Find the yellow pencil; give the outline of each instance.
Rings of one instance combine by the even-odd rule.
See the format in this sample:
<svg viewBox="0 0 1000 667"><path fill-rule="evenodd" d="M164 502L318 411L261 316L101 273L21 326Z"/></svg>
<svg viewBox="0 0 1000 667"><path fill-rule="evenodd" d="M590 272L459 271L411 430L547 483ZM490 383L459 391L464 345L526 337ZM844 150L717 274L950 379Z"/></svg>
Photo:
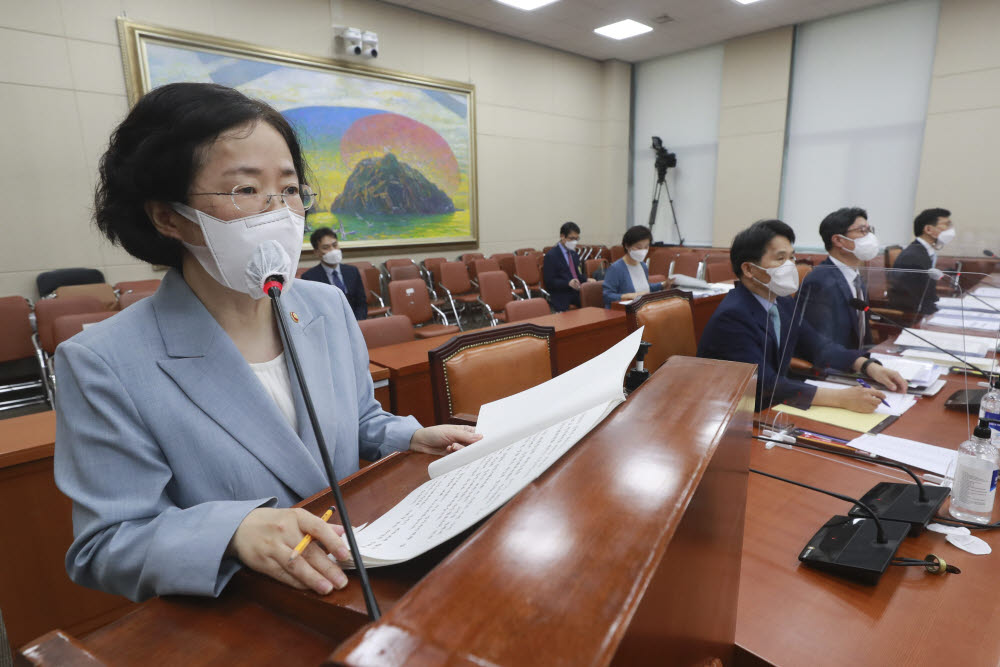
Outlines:
<svg viewBox="0 0 1000 667"><path fill-rule="evenodd" d="M313 536L307 534L297 545L289 559L291 563L297 556L301 554L306 547L310 544L313 539ZM332 505L320 518L324 523L328 521L335 511L335 509Z"/></svg>

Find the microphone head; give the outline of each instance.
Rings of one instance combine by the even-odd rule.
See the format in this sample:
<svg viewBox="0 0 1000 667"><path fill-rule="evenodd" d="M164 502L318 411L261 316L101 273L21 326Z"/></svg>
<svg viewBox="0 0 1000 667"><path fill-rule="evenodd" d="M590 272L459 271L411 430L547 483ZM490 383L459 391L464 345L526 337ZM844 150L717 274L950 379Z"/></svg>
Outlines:
<svg viewBox="0 0 1000 667"><path fill-rule="evenodd" d="M245 271L245 276L253 298L264 298L277 276L279 287L289 284L293 270L291 258L283 246L277 240L267 240L258 245L247 264Z"/></svg>
<svg viewBox="0 0 1000 667"><path fill-rule="evenodd" d="M867 311L869 307L867 303L860 299L856 298L852 298L849 302L850 306L855 309L861 311Z"/></svg>
<svg viewBox="0 0 1000 667"><path fill-rule="evenodd" d="M996 257L995 253L992 251L988 249L984 249L983 252L984 255L990 257Z"/></svg>

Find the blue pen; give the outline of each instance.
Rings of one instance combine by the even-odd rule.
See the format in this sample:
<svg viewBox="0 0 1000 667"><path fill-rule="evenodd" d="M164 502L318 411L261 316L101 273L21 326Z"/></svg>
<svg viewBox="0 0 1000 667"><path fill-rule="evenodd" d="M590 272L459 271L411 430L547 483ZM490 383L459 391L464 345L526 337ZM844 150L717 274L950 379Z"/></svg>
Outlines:
<svg viewBox="0 0 1000 667"><path fill-rule="evenodd" d="M857 382L863 387L871 389L872 387L864 380L860 378L857 378ZM881 403L887 407L892 407L883 399L881 399Z"/></svg>

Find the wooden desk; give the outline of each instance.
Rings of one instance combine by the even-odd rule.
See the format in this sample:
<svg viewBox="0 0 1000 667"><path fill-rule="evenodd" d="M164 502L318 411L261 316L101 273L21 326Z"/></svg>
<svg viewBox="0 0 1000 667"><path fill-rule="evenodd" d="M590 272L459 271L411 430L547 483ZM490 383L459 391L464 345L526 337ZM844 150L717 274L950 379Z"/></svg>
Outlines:
<svg viewBox="0 0 1000 667"><path fill-rule="evenodd" d="M398 415L413 415L422 425L431 425L435 423L428 358L428 351L450 340L452 334L376 348L369 350L370 362L390 370L391 412ZM625 312L594 308L583 308L575 310L522 320L544 326L552 326L555 330L554 352L557 364L557 372L562 373L600 354L626 336Z"/></svg>
<svg viewBox="0 0 1000 667"><path fill-rule="evenodd" d="M374 395L376 399L381 405L384 410L391 411L391 396L389 384L390 373L388 369L373 363L369 363L369 368L374 387Z"/></svg>
<svg viewBox="0 0 1000 667"><path fill-rule="evenodd" d="M257 574L241 572L218 600L174 597L148 601L126 617L78 639L52 632L22 650L36 664L84 664L87 659L114 664L316 664L353 631L356 635L329 659L350 665L621 665L663 664L665 657L680 664L709 664L715 658L729 664L733 651L736 601L754 379L752 365L675 357L598 427L517 496L479 526L429 554L403 565L369 571L384 615L379 624L365 625L364 605L355 576L345 589L323 597L294 590ZM345 480L341 485L355 521L370 521L426 478L427 455L396 454ZM329 501L319 495L303 504L318 513ZM696 380L707 387L696 394L689 389ZM663 414L664 403L678 408Z"/></svg>
<svg viewBox="0 0 1000 667"><path fill-rule="evenodd" d="M852 583L799 565L796 557L809 539L830 516L847 513L849 506L842 501L752 474L748 494L736 643L746 652L775 665L996 665L1000 657L1000 616L994 593L1000 554L1000 536L987 532L975 533L989 542L995 552L987 556L973 556L945 542L944 536L926 531L918 538L907 538L900 547L899 556L921 558L932 552L963 569L960 575L932 576L920 568L890 567L875 587ZM815 452L765 448L760 441L752 447L751 467L856 497L888 478L908 483L910 479L901 471ZM884 433L955 449L967 437L970 420L962 412L947 410L942 405L949 394L965 385L960 376L952 376L936 397L922 398ZM796 426L849 439L858 433L795 417Z"/></svg>

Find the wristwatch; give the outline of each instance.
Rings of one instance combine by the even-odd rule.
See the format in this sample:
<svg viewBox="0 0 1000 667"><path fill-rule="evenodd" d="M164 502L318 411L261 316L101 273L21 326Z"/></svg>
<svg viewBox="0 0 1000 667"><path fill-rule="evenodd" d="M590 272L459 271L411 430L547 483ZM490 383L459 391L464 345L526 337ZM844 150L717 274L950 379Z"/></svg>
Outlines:
<svg viewBox="0 0 1000 667"><path fill-rule="evenodd" d="M863 364L860 370L861 375L866 375L868 366L872 364L876 364L882 366L882 363L876 359L868 358Z"/></svg>

